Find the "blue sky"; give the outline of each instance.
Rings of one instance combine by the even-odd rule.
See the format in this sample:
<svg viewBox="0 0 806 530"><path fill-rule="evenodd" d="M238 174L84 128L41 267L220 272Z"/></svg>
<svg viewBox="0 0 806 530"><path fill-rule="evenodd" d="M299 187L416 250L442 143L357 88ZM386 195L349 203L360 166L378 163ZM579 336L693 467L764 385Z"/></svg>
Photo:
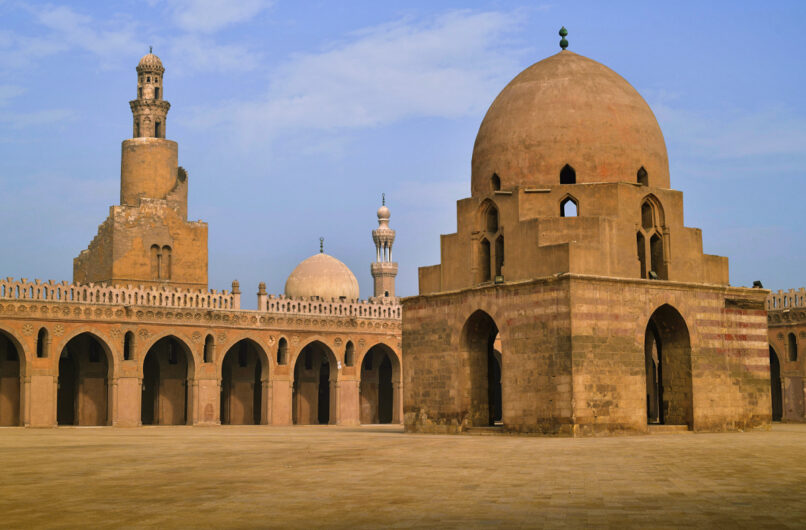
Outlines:
<svg viewBox="0 0 806 530"><path fill-rule="evenodd" d="M805 212L800 197L806 194L806 35L806 2L461 2L201 0L38 3L0 0L0 275L61 280L72 278L72 258L85 248L119 197L120 142L132 134L128 101L136 95L135 65L151 44L166 66L164 97L171 102L166 135L180 144L180 163L190 172L190 218L209 222L210 287L225 288L237 277L250 307L259 280L277 294L297 262L318 251L318 237L325 236L326 251L344 261L357 275L363 297L371 294L370 262L375 256L370 234L382 191L386 192L397 237L394 256L399 263L398 294L417 294L417 267L439 262L439 234L455 231L455 201L469 195L472 142L488 105L509 80L527 66L558 51L558 27L567 26L571 50L608 65L633 84L655 110L669 149L672 187L684 191L687 225L702 228L705 252L729 256L733 285L749 285L757 278L773 289L806 285Z"/></svg>

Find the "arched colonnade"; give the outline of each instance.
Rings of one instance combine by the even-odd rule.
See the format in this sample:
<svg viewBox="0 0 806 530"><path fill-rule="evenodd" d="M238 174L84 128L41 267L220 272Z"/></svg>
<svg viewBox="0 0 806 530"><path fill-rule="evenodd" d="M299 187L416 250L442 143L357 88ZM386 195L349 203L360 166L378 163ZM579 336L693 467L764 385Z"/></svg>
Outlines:
<svg viewBox="0 0 806 530"><path fill-rule="evenodd" d="M393 346L393 337L358 337L322 335L229 333L216 330L204 335L197 331L187 336L182 332L105 331L82 325L68 331L61 323L51 329L43 325L38 333L18 333L0 326L0 426L31 425L121 426L207 424L323 424L400 423L402 418L400 355Z"/></svg>

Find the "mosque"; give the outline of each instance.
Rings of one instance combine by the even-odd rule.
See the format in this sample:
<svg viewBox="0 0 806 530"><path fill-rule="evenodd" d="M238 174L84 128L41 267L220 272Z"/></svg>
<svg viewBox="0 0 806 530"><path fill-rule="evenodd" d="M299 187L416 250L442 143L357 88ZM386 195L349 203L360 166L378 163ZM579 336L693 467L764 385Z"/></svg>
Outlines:
<svg viewBox="0 0 806 530"><path fill-rule="evenodd" d="M684 225L682 193L672 189L665 140L650 107L628 82L605 66L568 50L563 28L560 52L521 71L497 96L480 125L471 160L471 196L457 201L457 232L441 236L440 264L419 268L419 295L401 299L396 296L390 211L382 204L372 235L377 255L369 268L374 280L374 295L361 300L355 275L339 260L321 251L302 262L288 277L283 295L268 295L264 283L257 287L257 310L241 310L239 282L226 291L207 290L207 223L188 220L188 172L178 165L178 144L166 139L165 68L151 52L137 65L137 97L131 103L134 136L122 143L120 198L88 247L75 258L73 283L0 279L0 425L110 425L325 424L402 423L409 432L453 433L466 432L534 433L579 436L685 430L719 431L769 427L770 420L803 421L804 356L798 356L798 339L806 339L806 294L729 286L728 258L703 253L701 231Z"/></svg>
<svg viewBox="0 0 806 530"><path fill-rule="evenodd" d="M401 423L402 414L401 386L402 362L400 345L401 307L395 293L396 263L391 260L395 231L389 227L390 210L383 204L377 213L379 226L372 232L377 257L370 267L374 280L374 296L361 300L356 277L343 262L321 251L301 262L287 278L284 295L269 296L263 283L257 287L257 311L240 309L241 290L237 280L229 291L208 290L207 223L188 220L188 172L178 165L178 143L165 138L169 103L164 98L164 68L160 59L150 52L137 65L137 98L130 102L133 119L132 138L122 142L120 199L89 244L74 260L73 283L0 279L0 425L48 426L65 425L318 424Z"/></svg>
<svg viewBox="0 0 806 530"><path fill-rule="evenodd" d="M728 259L703 253L701 231L684 225L682 193L671 188L666 143L652 110L629 82L602 64L568 50L563 27L560 52L525 69L504 88L487 111L476 136L471 165L471 197L457 201L457 232L441 236L441 264L419 268L419 295L403 299L404 409L406 430L417 432L496 431L580 436L677 430L718 431L768 427L771 421L770 372L767 333L766 290L729 286Z"/></svg>

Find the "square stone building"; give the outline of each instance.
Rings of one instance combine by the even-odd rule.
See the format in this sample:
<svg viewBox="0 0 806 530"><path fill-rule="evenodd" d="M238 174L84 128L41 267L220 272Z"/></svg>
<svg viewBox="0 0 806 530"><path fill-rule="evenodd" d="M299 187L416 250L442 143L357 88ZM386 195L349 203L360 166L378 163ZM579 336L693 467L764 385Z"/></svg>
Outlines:
<svg viewBox="0 0 806 530"><path fill-rule="evenodd" d="M404 424L410 432L457 432L481 428L526 433L590 435L668 430L722 431L769 426L771 414L765 298L769 291L729 286L728 258L703 253L701 230L684 226L682 193L671 188L665 139L650 108L634 88L613 70L564 48L561 52L527 68L511 81L492 103L478 131L472 158L471 197L457 202L457 233L441 235L441 264L419 269L419 295L403 300Z"/></svg>

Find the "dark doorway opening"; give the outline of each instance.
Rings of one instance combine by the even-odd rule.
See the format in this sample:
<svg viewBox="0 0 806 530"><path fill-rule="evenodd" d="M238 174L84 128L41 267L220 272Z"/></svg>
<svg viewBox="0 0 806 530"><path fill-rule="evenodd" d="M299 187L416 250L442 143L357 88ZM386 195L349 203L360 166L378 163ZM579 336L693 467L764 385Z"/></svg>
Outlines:
<svg viewBox="0 0 806 530"><path fill-rule="evenodd" d="M144 360L141 408L141 422L145 425L183 425L190 422L189 402L189 391L194 365L192 356L188 347L173 335L158 340L148 351Z"/></svg>
<svg viewBox="0 0 806 530"><path fill-rule="evenodd" d="M313 424L328 424L337 422L334 397L335 385L330 383L336 379L335 356L327 346L319 341L315 341L305 346L297 357L294 368L294 372L292 416L293 423L302 425Z"/></svg>
<svg viewBox="0 0 806 530"><path fill-rule="evenodd" d="M395 394L396 390L394 383L400 375L399 366L395 353L384 344L377 344L368 350L363 359L361 366L360 399L360 421L365 424L386 423L398 423L400 420L395 413L399 398Z"/></svg>
<svg viewBox="0 0 806 530"><path fill-rule="evenodd" d="M21 417L21 391L22 358L21 351L10 339L0 332L0 426L17 426L22 424Z"/></svg>
<svg viewBox="0 0 806 530"><path fill-rule="evenodd" d="M486 313L482 311L476 311L465 324L463 332L463 344L468 356L471 380L470 395L471 408L470 413L473 426L495 425L503 422L502 375L501 351L496 349L496 344L500 349L500 340L497 341L499 330L493 319Z"/></svg>
<svg viewBox="0 0 806 530"><path fill-rule="evenodd" d="M100 426L107 425L109 404L108 393L109 364L105 348L93 334L83 333L71 339L60 352L57 397L57 425L89 425Z"/></svg>
<svg viewBox="0 0 806 530"><path fill-rule="evenodd" d="M666 304L657 309L648 322L645 334L645 351L647 420L649 424L682 425L693 427L693 412L690 338L686 323L678 311L670 305Z"/></svg>
<svg viewBox="0 0 806 530"><path fill-rule="evenodd" d="M781 379L780 366L777 354L772 347L769 348L770 362L771 401L772 409L772 421L781 421L783 414L782 383Z"/></svg>
<svg viewBox="0 0 806 530"><path fill-rule="evenodd" d="M262 382L264 369L268 364L268 360L264 351L255 343L248 339L243 339L230 348L223 359L222 367L220 419L222 424L244 425L249 424L261 424L263 415L262 404L262 396L264 391Z"/></svg>

